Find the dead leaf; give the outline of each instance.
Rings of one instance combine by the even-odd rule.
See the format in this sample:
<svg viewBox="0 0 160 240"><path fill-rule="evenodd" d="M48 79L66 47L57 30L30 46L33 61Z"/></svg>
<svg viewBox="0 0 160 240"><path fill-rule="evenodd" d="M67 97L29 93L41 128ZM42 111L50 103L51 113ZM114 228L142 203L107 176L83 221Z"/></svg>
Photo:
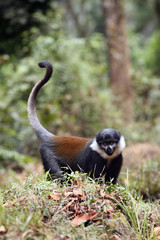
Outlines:
<svg viewBox="0 0 160 240"><path fill-rule="evenodd" d="M13 207L16 201L14 200L9 200L11 201L7 201L7 202L3 204L3 207Z"/></svg>
<svg viewBox="0 0 160 240"><path fill-rule="evenodd" d="M108 205L112 206L113 205L113 201L108 199L106 199L104 200L106 205Z"/></svg>
<svg viewBox="0 0 160 240"><path fill-rule="evenodd" d="M82 189L80 188L77 188L73 189L73 195L76 197L84 197L84 193Z"/></svg>
<svg viewBox="0 0 160 240"><path fill-rule="evenodd" d="M6 233L7 231L3 225L1 225L0 228L0 235L2 235Z"/></svg>
<svg viewBox="0 0 160 240"><path fill-rule="evenodd" d="M101 186L97 185L96 186L97 191L98 190L101 197L106 199L107 198L111 197L110 196L110 194L109 194L105 191L104 190Z"/></svg>
<svg viewBox="0 0 160 240"><path fill-rule="evenodd" d="M68 191L64 191L64 193L63 193L65 198L70 197L68 196L73 197L78 197L83 198L84 197L84 193L82 189L80 188L75 188L71 189L66 190Z"/></svg>
<svg viewBox="0 0 160 240"><path fill-rule="evenodd" d="M50 193L48 196L48 198L54 200L59 201L60 199L60 194L55 192L54 193Z"/></svg>
<svg viewBox="0 0 160 240"><path fill-rule="evenodd" d="M72 180L72 184L75 185L79 186L80 187L84 186L83 185L83 182L77 180L73 178Z"/></svg>
<svg viewBox="0 0 160 240"><path fill-rule="evenodd" d="M90 220L92 220L99 214L96 212L91 213L89 214L90 218Z"/></svg>
<svg viewBox="0 0 160 240"><path fill-rule="evenodd" d="M153 235L152 238L155 234L156 237L156 240L159 240L160 238L160 227L155 227L153 230Z"/></svg>
<svg viewBox="0 0 160 240"><path fill-rule="evenodd" d="M64 194L65 199L66 198L71 195L73 195L73 191L65 191Z"/></svg>
<svg viewBox="0 0 160 240"><path fill-rule="evenodd" d="M63 191L63 196L66 198L72 195L73 195L73 188L72 187L68 187L64 189L66 190Z"/></svg>
<svg viewBox="0 0 160 240"><path fill-rule="evenodd" d="M121 238L120 238L115 234L114 234L111 239L114 240L121 240Z"/></svg>
<svg viewBox="0 0 160 240"><path fill-rule="evenodd" d="M96 189L100 191L102 188L100 185L95 185Z"/></svg>
<svg viewBox="0 0 160 240"><path fill-rule="evenodd" d="M71 221L71 225L74 226L78 226L87 221L90 220L94 219L97 215L97 213L93 213L89 214L90 213L84 213L86 214L78 215Z"/></svg>
<svg viewBox="0 0 160 240"><path fill-rule="evenodd" d="M114 210L110 208L106 208L104 212L107 214L107 218L113 218L113 216Z"/></svg>

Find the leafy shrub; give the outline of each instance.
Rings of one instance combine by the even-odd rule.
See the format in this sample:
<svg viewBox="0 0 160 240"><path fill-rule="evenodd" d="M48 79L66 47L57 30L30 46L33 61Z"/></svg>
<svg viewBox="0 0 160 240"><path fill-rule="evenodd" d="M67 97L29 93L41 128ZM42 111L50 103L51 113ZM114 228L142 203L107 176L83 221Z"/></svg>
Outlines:
<svg viewBox="0 0 160 240"><path fill-rule="evenodd" d="M151 38L144 44L140 37L135 35L131 37L131 53L133 65L132 73L133 83L135 98L135 117L136 121L147 122L153 126L159 117L159 112L160 90L160 83L158 73L159 64L158 57L158 47L159 49L158 42L158 34L156 33L151 36Z"/></svg>
<svg viewBox="0 0 160 240"><path fill-rule="evenodd" d="M27 100L31 89L37 81L43 77L45 71L38 68L37 63L45 59L53 63L54 71L52 80L42 89L40 95L38 96L37 109L38 114L41 121L44 126L56 134L67 134L89 136L93 136L101 129L109 126L113 127L121 124L118 116L122 113L113 106L113 97L107 88L107 75L105 57L105 42L103 36L97 34L85 40L69 38L62 36L56 40L55 36L42 36L37 38L33 43L33 56L24 59L13 64L9 62L1 67L1 76L3 75L4 86L0 90L0 98L5 103L0 107L2 127L2 137L0 141L5 148L15 149L23 153L28 153L32 154L37 148L37 143L35 144L36 137L28 123L27 112Z"/></svg>

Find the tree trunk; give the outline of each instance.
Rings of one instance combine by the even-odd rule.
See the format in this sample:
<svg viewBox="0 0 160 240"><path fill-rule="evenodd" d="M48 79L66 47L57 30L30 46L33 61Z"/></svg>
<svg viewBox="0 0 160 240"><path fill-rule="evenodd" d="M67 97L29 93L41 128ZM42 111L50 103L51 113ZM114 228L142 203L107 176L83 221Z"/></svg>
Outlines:
<svg viewBox="0 0 160 240"><path fill-rule="evenodd" d="M132 121L133 117L133 103L132 90L130 74L130 67L129 50L127 42L126 31L126 27L125 16L123 6L123 0L102 0L102 4L104 15L104 22L105 30L107 37L108 52L109 68L109 73L110 81L113 92L115 96L118 96L119 100L119 106L122 110L124 114L124 119L128 121Z"/></svg>

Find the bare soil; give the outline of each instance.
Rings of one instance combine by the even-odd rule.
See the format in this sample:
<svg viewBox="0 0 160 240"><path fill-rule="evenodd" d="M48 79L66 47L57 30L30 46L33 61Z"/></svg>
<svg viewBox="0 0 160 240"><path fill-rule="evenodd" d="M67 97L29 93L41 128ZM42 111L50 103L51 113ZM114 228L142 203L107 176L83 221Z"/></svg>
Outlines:
<svg viewBox="0 0 160 240"><path fill-rule="evenodd" d="M130 169L134 167L139 167L148 160L153 160L157 158L160 158L160 145L153 143L145 142L147 143L136 143L126 147L123 152L124 161L123 164L123 168L128 168Z"/></svg>

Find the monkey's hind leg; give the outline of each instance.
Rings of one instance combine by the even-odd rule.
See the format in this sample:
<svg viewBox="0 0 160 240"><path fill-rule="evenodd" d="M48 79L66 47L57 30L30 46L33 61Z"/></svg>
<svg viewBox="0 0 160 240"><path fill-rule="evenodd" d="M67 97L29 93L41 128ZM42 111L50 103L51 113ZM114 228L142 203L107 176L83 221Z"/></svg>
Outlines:
<svg viewBox="0 0 160 240"><path fill-rule="evenodd" d="M52 150L48 147L43 145L41 145L40 149L41 157L43 164L45 172L49 171L49 177L47 178L52 179L61 178L62 176L61 169Z"/></svg>

